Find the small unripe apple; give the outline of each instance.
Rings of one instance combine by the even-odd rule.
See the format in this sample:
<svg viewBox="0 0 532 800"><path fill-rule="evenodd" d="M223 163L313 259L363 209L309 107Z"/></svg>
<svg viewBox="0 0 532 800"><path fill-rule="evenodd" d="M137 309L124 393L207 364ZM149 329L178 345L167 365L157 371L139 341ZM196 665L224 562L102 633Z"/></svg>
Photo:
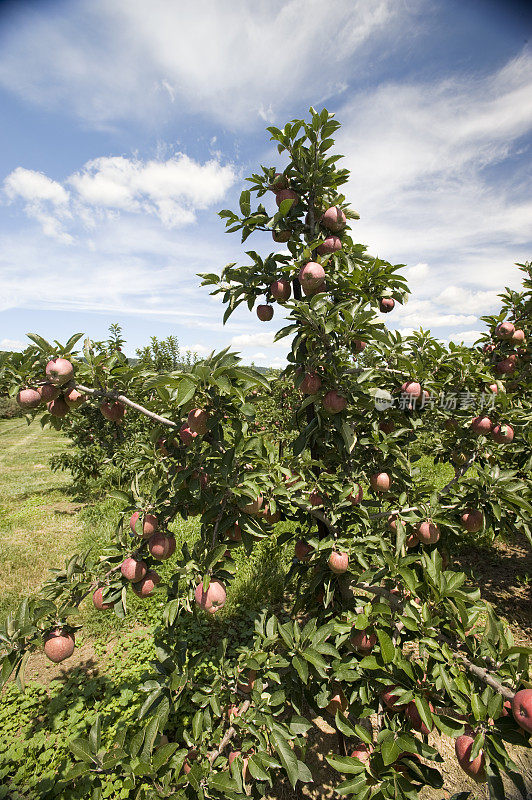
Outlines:
<svg viewBox="0 0 532 800"><path fill-rule="evenodd" d="M299 201L299 197L296 192L290 189L282 189L276 193L276 203L279 208L282 202L289 199L293 201L291 208L293 208Z"/></svg>
<svg viewBox="0 0 532 800"><path fill-rule="evenodd" d="M297 559L301 561L307 561L314 548L304 540L298 540L295 544L294 552Z"/></svg>
<svg viewBox="0 0 532 800"><path fill-rule="evenodd" d="M139 581L145 577L148 571L146 563L142 560L138 560L132 557L127 557L122 563L120 569L122 576L131 582Z"/></svg>
<svg viewBox="0 0 532 800"><path fill-rule="evenodd" d="M71 362L63 358L57 358L48 362L46 369L46 377L53 385L63 385L72 379L74 372Z"/></svg>
<svg viewBox="0 0 532 800"><path fill-rule="evenodd" d="M337 711L341 713L346 712L348 705L347 700L341 688L335 690L326 708L329 714L334 716Z"/></svg>
<svg viewBox="0 0 532 800"><path fill-rule="evenodd" d="M509 425L504 423L502 424L498 424L494 426L491 432L492 437L495 442L503 444L512 442L514 438L514 429Z"/></svg>
<svg viewBox="0 0 532 800"><path fill-rule="evenodd" d="M59 663L69 658L72 654L75 648L75 641L74 634L69 632L63 628L57 628L48 632L44 638L44 652L47 657L55 663Z"/></svg>
<svg viewBox="0 0 532 800"><path fill-rule="evenodd" d="M53 416L60 418L65 417L70 409L62 397L58 397L57 399L47 404L47 409L49 413Z"/></svg>
<svg viewBox="0 0 532 800"><path fill-rule="evenodd" d="M481 415L474 418L473 419L470 426L473 432L479 435L487 435L491 431L493 424L491 420L485 415Z"/></svg>
<svg viewBox="0 0 532 800"><path fill-rule="evenodd" d="M214 614L224 606L226 601L226 592L224 584L217 580L211 580L206 591L204 591L202 582L197 585L195 591L194 596L196 604L203 610L210 614Z"/></svg>
<svg viewBox="0 0 532 800"><path fill-rule="evenodd" d="M423 544L430 545L434 544L440 539L440 532L438 526L429 521L422 521L416 527L416 536Z"/></svg>
<svg viewBox="0 0 532 800"><path fill-rule="evenodd" d="M274 310L272 306L266 304L262 304L257 307L256 312L257 316L260 321L269 321L273 318Z"/></svg>
<svg viewBox="0 0 532 800"><path fill-rule="evenodd" d="M48 382L38 387L38 391L40 395L43 402L47 403L52 401L58 398L61 392L61 388L60 387Z"/></svg>
<svg viewBox="0 0 532 800"><path fill-rule="evenodd" d="M157 572L149 569L144 578L137 582L130 585L134 593L139 597L143 598L151 595L156 586L159 584L161 579Z"/></svg>
<svg viewBox="0 0 532 800"><path fill-rule="evenodd" d="M388 313L392 311L395 305L395 299L391 298L384 297L380 299L379 308L382 313Z"/></svg>
<svg viewBox="0 0 532 800"><path fill-rule="evenodd" d="M391 480L389 475L385 472L379 472L371 475L370 478L370 485L373 490L379 492L387 492L390 488L391 484Z"/></svg>
<svg viewBox="0 0 532 800"><path fill-rule="evenodd" d="M100 410L102 414L106 419L110 421L119 422L124 416L126 410L124 405L118 401L114 402L109 402L103 401L100 406Z"/></svg>
<svg viewBox="0 0 532 800"><path fill-rule="evenodd" d="M291 294L291 285L289 280L285 279L279 279L270 284L270 292L275 299L282 302L288 300Z"/></svg>
<svg viewBox="0 0 532 800"><path fill-rule="evenodd" d="M165 560L171 557L175 551L176 547L176 541L174 536L168 536L161 532L155 532L150 538L148 543L149 551L154 558L158 560Z"/></svg>
<svg viewBox="0 0 532 800"><path fill-rule="evenodd" d="M403 383L401 387L401 393L408 394L416 398L421 396L422 391L421 386L418 382L412 381L408 381Z"/></svg>
<svg viewBox="0 0 532 800"><path fill-rule="evenodd" d="M73 409L77 408L87 401L87 397L76 389L74 388L69 388L64 391L63 396L69 408Z"/></svg>
<svg viewBox="0 0 532 800"><path fill-rule="evenodd" d="M356 505L360 504L363 498L363 490L359 483L355 483L351 492L347 497L352 505Z"/></svg>
<svg viewBox="0 0 532 800"><path fill-rule="evenodd" d="M305 376L299 387L300 391L301 391L305 394L312 395L317 393L321 387L322 383L318 375L314 372L310 372L305 374Z"/></svg>
<svg viewBox="0 0 532 800"><path fill-rule="evenodd" d="M347 399L338 394L336 390L331 390L323 397L322 404L325 411L331 414L335 414L344 411L347 406Z"/></svg>
<svg viewBox="0 0 532 800"><path fill-rule="evenodd" d="M292 232L289 230L283 229L285 230L272 231L272 237L275 243L285 243L289 241Z"/></svg>
<svg viewBox="0 0 532 800"><path fill-rule="evenodd" d="M242 511L248 514L253 515L259 514L261 510L263 503L263 496L259 495L256 499L247 504L242 507Z"/></svg>
<svg viewBox="0 0 532 800"><path fill-rule="evenodd" d="M335 233L340 232L346 225L346 217L342 209L337 206L332 206L324 212L320 220L322 226Z"/></svg>
<svg viewBox="0 0 532 800"><path fill-rule="evenodd" d="M288 188L289 184L288 179L286 175L282 173L276 173L274 177L270 186L270 189L275 193L279 192Z"/></svg>
<svg viewBox="0 0 532 800"><path fill-rule="evenodd" d="M483 753L480 753L475 759L471 760L471 753L474 741L474 737L464 733L455 740L455 751L458 762L463 771L470 777L477 782L483 782L486 780L485 766L485 758Z"/></svg>
<svg viewBox="0 0 532 800"><path fill-rule="evenodd" d="M506 340L511 339L515 331L515 327L510 321L506 321L501 323L497 326L495 330L495 334L499 339Z"/></svg>
<svg viewBox="0 0 532 800"><path fill-rule="evenodd" d="M309 262L301 268L298 278L304 294L308 296L317 293L323 284L325 277L325 271L321 265L316 262Z"/></svg>
<svg viewBox="0 0 532 800"><path fill-rule="evenodd" d="M179 436L182 442L187 446L191 445L198 434L196 432L191 430L187 423L183 423L179 430Z"/></svg>
<svg viewBox="0 0 532 800"><path fill-rule="evenodd" d="M42 398L38 390L31 388L27 388L19 391L16 397L16 401L21 408L26 409L34 409L40 405Z"/></svg>
<svg viewBox="0 0 532 800"><path fill-rule="evenodd" d="M524 730L529 733L532 733L532 689L522 689L516 693L512 699L511 704L512 713L517 724Z"/></svg>
<svg viewBox="0 0 532 800"><path fill-rule="evenodd" d="M209 414L206 410L198 408L194 408L189 411L187 419L189 429L194 433L201 435L205 435L207 432L207 426L209 419Z"/></svg>
<svg viewBox="0 0 532 800"><path fill-rule="evenodd" d="M92 596L93 606L98 610L107 610L112 608L114 604L111 602L105 602L103 599L103 587L98 587L95 591Z"/></svg>
<svg viewBox="0 0 532 800"><path fill-rule="evenodd" d="M317 248L317 253L320 255L329 255L337 251L342 249L342 243L340 239L335 235L331 235L326 238Z"/></svg>
<svg viewBox="0 0 532 800"><path fill-rule="evenodd" d="M143 515L142 526L142 532L141 534L142 538L147 539L151 537L158 529L158 522L157 517L152 514L147 513ZM130 521L130 528L133 534L137 533L136 525L142 513L143 512L137 511L132 514Z"/></svg>
<svg viewBox="0 0 532 800"><path fill-rule="evenodd" d="M350 641L355 650L361 654L369 654L373 649L377 641L377 637L374 633L363 630L358 630L354 629L350 635Z"/></svg>
<svg viewBox="0 0 532 800"><path fill-rule="evenodd" d="M349 557L348 553L342 552L333 551L330 556L328 560L328 564L331 571L335 574L343 574L348 571L349 563Z"/></svg>
<svg viewBox="0 0 532 800"><path fill-rule="evenodd" d="M461 516L461 522L464 528L469 532L475 533L481 530L484 524L484 516L482 511L478 509L466 509Z"/></svg>

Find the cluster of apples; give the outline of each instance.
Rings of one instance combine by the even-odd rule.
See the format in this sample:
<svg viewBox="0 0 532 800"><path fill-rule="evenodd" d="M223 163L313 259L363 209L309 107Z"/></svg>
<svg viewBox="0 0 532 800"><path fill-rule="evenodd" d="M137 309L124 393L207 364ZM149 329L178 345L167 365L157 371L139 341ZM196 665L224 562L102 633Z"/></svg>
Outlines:
<svg viewBox="0 0 532 800"><path fill-rule="evenodd" d="M347 405L347 400L335 389L331 389L324 394L321 401L323 408L327 413L332 414L340 413L346 409ZM306 372L299 386L299 390L303 393L309 395L315 395L322 389L322 380L316 372L312 371Z"/></svg>
<svg viewBox="0 0 532 800"><path fill-rule="evenodd" d="M199 408L194 408L189 411L186 422L182 424L179 430L179 436L181 440L186 446L190 446L198 435L203 436L207 433L210 416L207 410Z"/></svg>
<svg viewBox="0 0 532 800"><path fill-rule="evenodd" d="M42 403L46 404L47 409L50 414L57 417L65 417L69 410L76 408L86 401L86 397L75 388L67 385L73 380L74 370L71 362L63 358L57 358L49 361L45 370L47 381L39 386L21 389L16 396L17 403L23 410L31 410L36 408Z"/></svg>
<svg viewBox="0 0 532 800"><path fill-rule="evenodd" d="M517 329L513 323L509 321L505 321L496 326L494 333L495 337L501 342L505 342L517 348L517 352L506 355L495 363L495 370L499 376L510 376L514 374L517 367L519 358L527 356L525 332L521 329ZM484 345L483 352L490 355L496 351L497 346L494 342L490 342Z"/></svg>

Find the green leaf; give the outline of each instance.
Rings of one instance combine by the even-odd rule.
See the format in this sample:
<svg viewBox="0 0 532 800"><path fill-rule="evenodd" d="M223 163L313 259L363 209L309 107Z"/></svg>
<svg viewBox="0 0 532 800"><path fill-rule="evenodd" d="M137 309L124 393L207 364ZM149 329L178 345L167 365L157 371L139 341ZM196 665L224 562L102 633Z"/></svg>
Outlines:
<svg viewBox="0 0 532 800"><path fill-rule="evenodd" d="M292 786L294 788L297 782L299 773L298 766L298 761L296 756L285 739L275 731L271 731L270 738L275 750L278 754Z"/></svg>
<svg viewBox="0 0 532 800"><path fill-rule="evenodd" d="M307 663L300 655L296 654L292 659L292 665L297 672L303 684L307 684L309 671Z"/></svg>
<svg viewBox="0 0 532 800"><path fill-rule="evenodd" d="M198 741L201 735L203 728L203 714L201 710L198 710L193 718L192 725L192 731L194 740Z"/></svg>
<svg viewBox="0 0 532 800"><path fill-rule="evenodd" d="M196 388L196 383L187 377L182 379L179 384L178 389L176 400L177 407L180 407L188 402L194 395Z"/></svg>
<svg viewBox="0 0 532 800"><path fill-rule="evenodd" d="M91 750L95 755L99 751L101 744L101 728L100 717L97 713L96 719L90 730L89 739Z"/></svg>
<svg viewBox="0 0 532 800"><path fill-rule="evenodd" d="M69 742L69 748L75 757L87 763L95 761L94 760L88 740L78 738Z"/></svg>
<svg viewBox="0 0 532 800"><path fill-rule="evenodd" d="M381 749L381 753L383 760L385 766L388 766L396 761L401 751L397 743L392 737L383 742Z"/></svg>
<svg viewBox="0 0 532 800"><path fill-rule="evenodd" d="M391 639L389 635L385 631L378 629L377 634L381 650L382 657L385 664L391 663L393 661L395 654L395 648Z"/></svg>
<svg viewBox="0 0 532 800"><path fill-rule="evenodd" d="M249 758L248 763L248 768L252 777L258 780L265 781L269 781L270 777L268 773L264 770L262 766L259 762L258 756L254 754Z"/></svg>
<svg viewBox="0 0 532 800"><path fill-rule="evenodd" d="M365 772L365 768L363 763L359 759L346 756L332 755L325 758L332 768L343 774L355 774Z"/></svg>

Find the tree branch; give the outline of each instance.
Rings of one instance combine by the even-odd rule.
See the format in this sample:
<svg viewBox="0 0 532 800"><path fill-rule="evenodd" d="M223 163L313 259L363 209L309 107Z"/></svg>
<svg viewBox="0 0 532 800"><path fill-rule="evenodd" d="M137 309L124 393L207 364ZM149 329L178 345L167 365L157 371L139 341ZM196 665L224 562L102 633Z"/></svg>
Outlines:
<svg viewBox="0 0 532 800"><path fill-rule="evenodd" d="M128 406L159 423L175 429L178 428L178 424L147 409L115 391L101 390L91 388L80 384L74 383L74 388L78 389L83 392L98 397L104 397L118 401L124 405Z"/></svg>
<svg viewBox="0 0 532 800"><path fill-rule="evenodd" d="M237 732L235 728L231 726L224 735L218 747L209 753L208 758L209 763L212 764L225 748ZM251 700L246 700L239 709L239 716L246 712L251 704Z"/></svg>

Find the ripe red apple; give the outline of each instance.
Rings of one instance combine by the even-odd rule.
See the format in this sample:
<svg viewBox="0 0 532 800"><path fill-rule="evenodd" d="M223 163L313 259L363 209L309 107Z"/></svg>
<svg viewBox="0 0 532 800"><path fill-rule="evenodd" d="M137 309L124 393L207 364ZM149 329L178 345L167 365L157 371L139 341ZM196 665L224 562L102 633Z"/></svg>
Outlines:
<svg viewBox="0 0 532 800"><path fill-rule="evenodd" d="M339 232L346 226L346 217L342 209L337 206L332 206L324 212L320 220L322 226L335 233Z"/></svg>
<svg viewBox="0 0 532 800"><path fill-rule="evenodd" d="M275 299L279 301L285 301L289 299L291 294L291 285L289 280L285 279L279 279L270 284L270 292Z"/></svg>
<svg viewBox="0 0 532 800"><path fill-rule="evenodd" d="M196 604L203 610L210 614L214 614L224 606L226 601L226 592L224 584L218 580L214 580L209 583L208 589L204 591L202 582L197 585L195 591L194 596Z"/></svg>
<svg viewBox="0 0 532 800"><path fill-rule="evenodd" d="M183 763L183 770L184 774L188 775L192 768L191 762L193 762L198 759L199 755L198 751L194 749L190 749L188 752L186 757Z"/></svg>
<svg viewBox="0 0 532 800"><path fill-rule="evenodd" d="M347 406L347 400L339 394L336 390L332 390L327 392L322 401L323 408L329 413L334 414L344 411Z"/></svg>
<svg viewBox="0 0 532 800"><path fill-rule="evenodd" d="M364 743L359 743L351 753L350 756L359 760L364 764L369 763L371 755L373 749L371 746Z"/></svg>
<svg viewBox="0 0 532 800"><path fill-rule="evenodd" d="M363 490L359 483L355 483L351 492L347 497L351 504L356 505L360 504L363 498Z"/></svg>
<svg viewBox="0 0 532 800"><path fill-rule="evenodd" d="M272 231L272 237L275 243L285 243L289 241L292 232L289 230L283 229L285 230Z"/></svg>
<svg viewBox="0 0 532 800"><path fill-rule="evenodd" d="M390 514L387 518L387 524L390 530L391 530L395 533L397 530L397 515L393 514Z"/></svg>
<svg viewBox="0 0 532 800"><path fill-rule="evenodd" d="M112 402L113 403L104 401L100 405L100 410L102 414L106 419L110 421L119 422L124 416L126 410L124 405L118 401Z"/></svg>
<svg viewBox="0 0 532 800"><path fill-rule="evenodd" d="M237 522L233 527L228 529L225 534L225 537L229 540L235 542L240 542L242 539L242 533L240 525Z"/></svg>
<svg viewBox="0 0 532 800"><path fill-rule="evenodd" d="M152 514L146 513L143 515L142 528L142 538L146 539L151 537L158 529L158 522L157 517ZM130 518L130 529L135 534L137 533L136 524L142 513L141 511L135 511Z"/></svg>
<svg viewBox="0 0 532 800"><path fill-rule="evenodd" d="M253 690L254 684L256 677L256 670L247 670L247 680L237 680L237 688L242 692L248 694Z"/></svg>
<svg viewBox="0 0 532 800"><path fill-rule="evenodd" d="M190 427L184 422L179 429L179 436L182 442L187 446L191 445L198 434L190 429Z"/></svg>
<svg viewBox="0 0 532 800"><path fill-rule="evenodd" d="M74 388L69 388L64 391L63 396L69 408L73 409L77 408L87 401L87 397L76 389Z"/></svg>
<svg viewBox="0 0 532 800"><path fill-rule="evenodd" d="M328 564L330 569L333 573L338 575L347 572L349 565L349 557L348 553L342 552L333 551L330 556L328 560Z"/></svg>
<svg viewBox="0 0 532 800"><path fill-rule="evenodd" d="M323 506L324 502L323 497L315 490L309 494L309 500L310 504L314 507Z"/></svg>
<svg viewBox="0 0 532 800"><path fill-rule="evenodd" d="M319 291L325 279L325 271L321 265L316 262L307 262L301 269L298 276L303 291L306 296L313 295Z"/></svg>
<svg viewBox="0 0 532 800"><path fill-rule="evenodd" d="M49 361L46 367L46 377L53 385L63 385L73 378L74 371L71 362L63 358L56 358Z"/></svg>
<svg viewBox="0 0 532 800"><path fill-rule="evenodd" d="M55 628L47 633L44 638L44 652L47 657L55 663L59 663L69 658L72 654L75 648L75 641L74 634L69 632L63 628Z"/></svg>
<svg viewBox="0 0 532 800"><path fill-rule="evenodd" d="M429 521L423 521L418 524L415 530L417 538L424 544L429 545L434 544L440 539L440 531L438 526Z"/></svg>
<svg viewBox="0 0 532 800"><path fill-rule="evenodd" d="M174 536L167 536L161 532L155 532L150 538L148 543L149 551L154 558L158 560L165 560L171 557L175 551L176 547L176 541Z"/></svg>
<svg viewBox="0 0 532 800"><path fill-rule="evenodd" d="M387 492L390 488L391 484L391 480L389 475L385 472L379 472L371 475L370 478L370 485L373 490L379 492Z"/></svg>
<svg viewBox="0 0 532 800"><path fill-rule="evenodd" d="M262 511L261 515L267 524L277 524L280 520L281 516L280 511L276 511L275 513L271 513L267 504Z"/></svg>
<svg viewBox="0 0 532 800"><path fill-rule="evenodd" d="M281 173L276 173L274 177L270 186L271 190L276 193L281 191L287 189L289 185L288 179L285 174Z"/></svg>
<svg viewBox="0 0 532 800"><path fill-rule="evenodd" d="M394 431L395 427L395 422L392 420L384 420L379 423L379 429L386 434L388 434Z"/></svg>
<svg viewBox="0 0 532 800"><path fill-rule="evenodd" d="M347 700L341 688L337 688L339 689L334 690L333 689L334 693L331 697L326 709L328 713L334 716L337 711L341 713L346 712L348 705Z"/></svg>
<svg viewBox="0 0 532 800"><path fill-rule="evenodd" d="M523 330L519 329L515 329L511 337L511 342L514 344L522 344L525 340L525 333Z"/></svg>
<svg viewBox="0 0 532 800"><path fill-rule="evenodd" d="M511 339L515 331L515 327L510 321L506 321L501 323L496 327L495 331L495 335L500 339L506 340Z"/></svg>
<svg viewBox="0 0 532 800"><path fill-rule="evenodd" d="M382 313L388 313L392 311L395 305L395 299L391 298L384 297L380 299L379 308Z"/></svg>
<svg viewBox="0 0 532 800"><path fill-rule="evenodd" d="M416 705L415 702L411 701L406 705L405 714L414 729L425 735L429 735L430 731L426 725L422 720ZM429 705L431 712L434 710L432 705L429 701Z"/></svg>
<svg viewBox="0 0 532 800"><path fill-rule="evenodd" d="M403 383L401 387L401 393L408 394L416 398L421 396L422 391L421 386L418 382L412 381L408 381Z"/></svg>
<svg viewBox="0 0 532 800"><path fill-rule="evenodd" d="M305 373L305 377L299 387L299 389L305 394L311 395L317 393L321 387L322 383L318 375L314 372Z"/></svg>
<svg viewBox="0 0 532 800"><path fill-rule="evenodd" d="M377 635L369 631L353 629L350 635L350 641L355 650L360 653L365 655L370 653L377 641Z"/></svg>
<svg viewBox="0 0 532 800"><path fill-rule="evenodd" d="M148 571L146 563L142 560L138 560L132 557L128 557L121 563L120 571L123 577L132 582L139 581L145 577Z"/></svg>
<svg viewBox="0 0 532 800"><path fill-rule="evenodd" d="M509 443L513 441L514 435L514 429L509 425L504 423L502 424L498 424L493 427L491 433L493 440L497 443Z"/></svg>
<svg viewBox="0 0 532 800"><path fill-rule="evenodd" d="M39 393L43 402L47 403L52 401L58 398L61 392L61 388L60 387L48 382L40 386L37 390Z"/></svg>
<svg viewBox="0 0 532 800"><path fill-rule="evenodd" d="M16 401L21 408L26 409L34 409L41 403L42 397L38 390L31 388L27 388L19 391L16 397Z"/></svg>
<svg viewBox="0 0 532 800"><path fill-rule="evenodd" d="M471 422L470 426L473 432L479 435L487 435L491 431L493 424L491 420L485 415L481 415L474 418Z"/></svg>
<svg viewBox="0 0 532 800"><path fill-rule="evenodd" d="M510 356L502 360L497 363L495 369L500 374L513 374L516 369L516 360L515 356Z"/></svg>
<svg viewBox="0 0 532 800"><path fill-rule="evenodd" d="M57 399L47 404L47 409L49 413L53 416L61 418L66 416L69 410L69 408L65 401L62 397L58 397Z"/></svg>
<svg viewBox="0 0 532 800"><path fill-rule="evenodd" d="M398 698L394 692L399 688L397 685L391 685L384 688L384 689L380 694L381 699L388 709L392 709L395 711L401 711L406 708L406 704L397 704Z"/></svg>
<svg viewBox="0 0 532 800"><path fill-rule="evenodd" d="M257 306L256 312L257 316L260 321L269 321L273 318L274 311L273 306L265 304L260 304L262 305Z"/></svg>
<svg viewBox="0 0 532 800"><path fill-rule="evenodd" d="M139 597L143 598L149 596L160 582L161 579L157 572L149 569L144 578L137 582L130 585L134 593Z"/></svg>
<svg viewBox="0 0 532 800"><path fill-rule="evenodd" d="M328 237L317 247L317 253L320 255L328 255L342 249L342 242L337 236L333 235Z"/></svg>
<svg viewBox="0 0 532 800"><path fill-rule="evenodd" d="M294 552L297 559L301 561L307 561L314 549L310 544L303 540L298 540L295 544Z"/></svg>
<svg viewBox="0 0 532 800"><path fill-rule="evenodd" d="M461 516L461 522L464 528L469 532L477 532L481 530L484 524L484 516L482 511L477 509L466 509Z"/></svg>
<svg viewBox="0 0 532 800"><path fill-rule="evenodd" d="M103 587L98 587L95 591L92 596L93 606L98 610L107 610L112 608L114 604L111 602L105 602L103 599Z"/></svg>
<svg viewBox="0 0 532 800"><path fill-rule="evenodd" d="M515 694L511 702L511 707L514 718L518 725L524 730L529 733L532 733L532 689L522 689Z"/></svg>
<svg viewBox="0 0 532 800"><path fill-rule="evenodd" d="M205 435L207 432L207 426L209 419L209 414L206 410L198 408L194 408L189 411L187 419L189 428L193 433L197 433L199 435Z"/></svg>
<svg viewBox="0 0 532 800"><path fill-rule="evenodd" d="M242 511L248 514L255 515L260 513L263 503L263 496L259 495L256 499L251 502L246 504L247 505L242 506Z"/></svg>
<svg viewBox="0 0 532 800"><path fill-rule="evenodd" d="M286 188L276 192L276 203L279 208L283 201L288 199L293 200L291 208L293 208L299 201L299 197L295 191Z"/></svg>
<svg viewBox="0 0 532 800"><path fill-rule="evenodd" d="M493 392L491 393L497 394L498 392L498 385L495 383L493 383L486 386L487 390Z"/></svg>
<svg viewBox="0 0 532 800"><path fill-rule="evenodd" d="M353 342L353 346L354 350L356 353L360 353L366 348L367 344L365 341L357 340Z"/></svg>
<svg viewBox="0 0 532 800"><path fill-rule="evenodd" d="M458 762L463 771L477 782L483 782L486 780L485 765L485 758L483 753L480 753L475 759L471 760L471 752L474 741L474 737L464 733L455 740L455 751Z"/></svg>

